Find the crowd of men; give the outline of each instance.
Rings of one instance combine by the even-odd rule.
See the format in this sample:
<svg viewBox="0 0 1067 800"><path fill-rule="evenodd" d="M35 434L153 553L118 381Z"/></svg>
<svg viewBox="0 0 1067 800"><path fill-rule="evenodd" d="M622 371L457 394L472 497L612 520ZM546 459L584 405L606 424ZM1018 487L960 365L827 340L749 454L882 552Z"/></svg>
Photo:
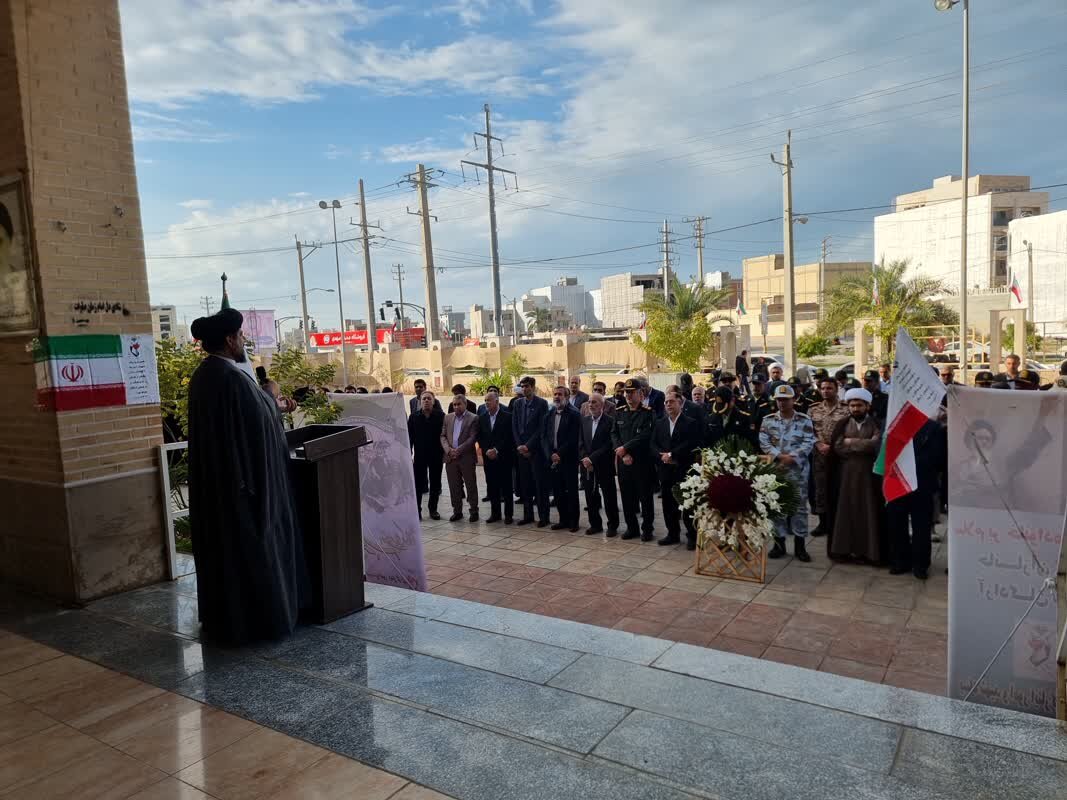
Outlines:
<svg viewBox="0 0 1067 800"><path fill-rule="evenodd" d="M890 567L890 573L928 577L934 519L946 505L947 411L921 428L915 439L919 486L915 492L887 504L883 499L880 477L873 473L886 422L892 368L887 364L863 373L862 382L841 372L801 368L787 380L780 364L755 364L744 370L739 357L737 372L713 372L710 386L695 384L688 374L662 392L639 376L615 383L610 394L604 381L595 381L590 395L582 391L578 376L553 389L551 402L538 395L534 377L523 377L506 405L500 387L490 386L480 408L467 399L464 385L454 385L447 412L422 380L416 381L409 422L420 517L427 497L429 517L440 520L441 472L446 472L453 522L464 518L464 502L471 522L478 520L477 454L480 450L491 523L527 525L580 532L580 508L586 511L585 534L652 541L657 502L667 531L658 544L679 544L684 529L688 549L695 549L696 534L691 520L679 507L672 491L704 449L731 435L748 441L768 460L778 463L805 501L798 513L777 522L770 558L784 557L790 535L795 558L809 562L808 538L825 536L831 559ZM1036 372L1020 368L1020 358L1010 355L1004 373L978 372L975 386L1019 390L1040 389ZM946 385L954 383L955 369L949 364L933 367ZM809 532L809 507L819 523Z"/></svg>

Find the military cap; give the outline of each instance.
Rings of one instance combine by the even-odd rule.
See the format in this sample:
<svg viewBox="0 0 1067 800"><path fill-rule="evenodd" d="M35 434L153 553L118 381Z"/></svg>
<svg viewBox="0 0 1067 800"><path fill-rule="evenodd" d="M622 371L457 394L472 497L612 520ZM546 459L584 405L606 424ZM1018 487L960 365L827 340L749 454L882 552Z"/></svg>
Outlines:
<svg viewBox="0 0 1067 800"><path fill-rule="evenodd" d="M995 380L994 374L990 371L984 370L976 373L975 380L976 385L983 383L988 384L992 384Z"/></svg>
<svg viewBox="0 0 1067 800"><path fill-rule="evenodd" d="M863 380L880 380L880 376L877 370L867 370L863 375Z"/></svg>
<svg viewBox="0 0 1067 800"><path fill-rule="evenodd" d="M640 390L644 387L641 380L634 378L628 378L625 382L623 387L624 391L633 390Z"/></svg>
<svg viewBox="0 0 1067 800"><path fill-rule="evenodd" d="M1040 377L1036 371L1029 369L1022 369L1019 373L1016 379L1017 384L1021 383L1031 387L1037 387L1040 382Z"/></svg>
<svg viewBox="0 0 1067 800"><path fill-rule="evenodd" d="M815 381L820 381L824 380L829 379L830 376L828 370L824 368L818 368L813 372L813 377Z"/></svg>
<svg viewBox="0 0 1067 800"><path fill-rule="evenodd" d="M729 387L719 387L714 394L715 398L728 403L734 397L733 392Z"/></svg>
<svg viewBox="0 0 1067 800"><path fill-rule="evenodd" d="M778 386L775 390L773 396L775 400L786 398L791 399L795 397L795 392L789 385L784 384Z"/></svg>
<svg viewBox="0 0 1067 800"><path fill-rule="evenodd" d="M756 373L751 376L750 383L756 383L763 384L767 382L767 376L762 373Z"/></svg>

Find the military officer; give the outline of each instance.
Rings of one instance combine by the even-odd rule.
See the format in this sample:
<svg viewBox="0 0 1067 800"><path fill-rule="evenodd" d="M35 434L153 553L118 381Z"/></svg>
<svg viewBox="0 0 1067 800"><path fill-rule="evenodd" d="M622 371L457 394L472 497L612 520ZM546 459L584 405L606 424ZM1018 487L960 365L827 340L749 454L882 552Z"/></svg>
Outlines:
<svg viewBox="0 0 1067 800"><path fill-rule="evenodd" d="M805 404L808 410L823 402L823 398L821 390L821 385L822 381L830 377L828 371L824 368L819 368L814 370L812 374L813 380L812 384L808 387L804 393Z"/></svg>
<svg viewBox="0 0 1067 800"><path fill-rule="evenodd" d="M786 477L793 483L800 498L800 508L791 516L775 521L775 545L767 557L780 558L786 554L786 535L791 532L794 536L794 555L799 561L808 562L812 559L806 550L806 539L808 532L808 518L807 487L811 453L816 441L812 418L795 410L793 389L787 385L781 385L775 390L774 397L778 410L763 420L759 436L763 452L785 468Z"/></svg>
<svg viewBox="0 0 1067 800"><path fill-rule="evenodd" d="M881 377L878 371L873 369L864 372L864 386L872 395L869 413L884 427L888 411L888 394L881 390Z"/></svg>
<svg viewBox="0 0 1067 800"><path fill-rule="evenodd" d="M653 490L656 482L656 478L649 448L656 418L654 412L643 404L643 387L640 379L630 378L625 383L623 389L626 404L617 411L613 420L612 441L617 461L618 480L622 501L626 530L620 538L626 540L637 538L647 542L653 540L654 512ZM638 507L642 518L640 527L638 523Z"/></svg>
<svg viewBox="0 0 1067 800"><path fill-rule="evenodd" d="M763 373L754 373L750 381L752 389L752 395L747 398L746 407L751 420L753 435L757 437L764 418L775 411L773 403L766 391L767 379Z"/></svg>
<svg viewBox="0 0 1067 800"><path fill-rule="evenodd" d="M752 419L750 413L742 406L746 405L738 400L729 387L722 386L715 390L712 406L705 435L707 446L712 447L728 436L735 436L755 444L757 438L752 429Z"/></svg>

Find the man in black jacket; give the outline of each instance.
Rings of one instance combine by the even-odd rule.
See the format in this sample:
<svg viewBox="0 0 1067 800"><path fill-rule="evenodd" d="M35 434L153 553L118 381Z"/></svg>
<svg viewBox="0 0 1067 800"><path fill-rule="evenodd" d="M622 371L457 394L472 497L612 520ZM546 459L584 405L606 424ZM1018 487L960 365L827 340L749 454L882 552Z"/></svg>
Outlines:
<svg viewBox="0 0 1067 800"><path fill-rule="evenodd" d="M624 385L625 406L617 411L613 420L612 443L617 461L618 479L627 531L619 538L626 540L640 537L643 542L653 540L654 516L653 491L655 479L654 467L650 457L649 446L655 421L654 412L643 404L643 385L640 379L629 378ZM637 514L640 505L642 519L639 530Z"/></svg>
<svg viewBox="0 0 1067 800"><path fill-rule="evenodd" d="M512 472L514 456L514 442L511 415L500 403L498 392L490 390L485 397L485 408L479 415L479 429L478 442L482 452L488 501L492 512L486 523L498 522L502 519L501 512L503 503L503 521L507 524L513 523L513 507Z"/></svg>
<svg viewBox="0 0 1067 800"><path fill-rule="evenodd" d="M604 532L600 513L602 497L607 519L606 537L611 538L618 534L619 514L615 481L615 458L611 440L612 418L605 413L606 401L602 394L594 392L589 401L589 414L582 417L581 435L579 447L580 470L590 525L585 532L587 536Z"/></svg>
<svg viewBox="0 0 1067 800"><path fill-rule="evenodd" d="M886 518L888 530L891 576L910 572L921 581L928 578L931 555L931 536L933 525L933 498L938 489L939 475L938 471L945 459L945 435L939 423L931 419L921 427L912 440L918 483L916 490L886 504Z"/></svg>
<svg viewBox="0 0 1067 800"><path fill-rule="evenodd" d="M747 350L742 350L740 354L735 359L735 373L741 387L746 394L750 391L749 384L750 367L747 356Z"/></svg>
<svg viewBox="0 0 1067 800"><path fill-rule="evenodd" d="M565 385L554 388L553 405L544 419L541 440L548 471L552 492L559 514L558 522L550 526L554 530L568 529L572 532L578 532L579 505L578 498L578 447L582 415L569 402L569 390Z"/></svg>
<svg viewBox="0 0 1067 800"><path fill-rule="evenodd" d="M694 453L700 446L700 433L696 421L682 413L682 396L679 392L667 391L665 401L666 417L657 421L652 437L650 449L657 470L660 483L662 508L667 535L658 541L659 545L667 546L679 543L682 514L673 492L675 486L684 480L689 467L694 463ZM691 550L695 549L695 530L690 519L686 514L687 548Z"/></svg>
<svg viewBox="0 0 1067 800"><path fill-rule="evenodd" d="M541 441L543 422L549 411L547 402L536 395L536 381L532 376L526 376L519 382L523 392L522 397L514 399L509 406L516 449L516 461L521 499L524 509L524 516L517 524L531 524L534 520L534 504L538 512L538 528L547 526L549 513L548 490L548 470Z"/></svg>
<svg viewBox="0 0 1067 800"><path fill-rule="evenodd" d="M409 440L412 451L415 476L416 493L420 518L422 514L422 497L429 493L428 508L431 519L439 520L438 503L442 486L443 452L440 441L445 415L432 391L424 390L419 397L421 407L410 415L408 421Z"/></svg>
<svg viewBox="0 0 1067 800"><path fill-rule="evenodd" d="M752 429L752 418L749 413L739 406L735 394L727 387L719 387L716 391L711 413L708 418L705 440L706 446L713 447L727 436L736 436L756 444L757 439Z"/></svg>
<svg viewBox="0 0 1067 800"><path fill-rule="evenodd" d="M415 413L421 409L421 404L420 400L423 393L428 389L425 380L420 378L414 381L415 396L409 399L409 413ZM435 397L434 404L434 408L444 413L439 401Z"/></svg>
<svg viewBox="0 0 1067 800"><path fill-rule="evenodd" d="M877 370L869 370L864 373L864 386L872 395L870 413L884 429L888 410L888 394L881 390L881 378Z"/></svg>
<svg viewBox="0 0 1067 800"><path fill-rule="evenodd" d="M466 397L467 393L465 385L461 384L457 384L452 387L452 393L453 397L460 395ZM471 400L467 399L466 402L466 407L467 411L473 414L477 414L478 410L477 406Z"/></svg>

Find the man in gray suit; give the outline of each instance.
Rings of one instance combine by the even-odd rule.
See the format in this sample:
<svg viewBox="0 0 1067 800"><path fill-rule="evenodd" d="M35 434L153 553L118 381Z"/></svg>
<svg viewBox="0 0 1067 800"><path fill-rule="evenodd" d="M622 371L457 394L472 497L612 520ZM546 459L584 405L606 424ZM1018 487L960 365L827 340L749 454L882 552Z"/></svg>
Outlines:
<svg viewBox="0 0 1067 800"><path fill-rule="evenodd" d="M464 493L469 502L471 523L478 520L478 500L479 496L477 484L475 443L479 432L479 423L477 415L467 410L468 399L462 395L456 395L451 402L451 411L445 418L441 436L441 444L445 458L445 467L453 510L450 521L454 522L463 519L463 507Z"/></svg>

